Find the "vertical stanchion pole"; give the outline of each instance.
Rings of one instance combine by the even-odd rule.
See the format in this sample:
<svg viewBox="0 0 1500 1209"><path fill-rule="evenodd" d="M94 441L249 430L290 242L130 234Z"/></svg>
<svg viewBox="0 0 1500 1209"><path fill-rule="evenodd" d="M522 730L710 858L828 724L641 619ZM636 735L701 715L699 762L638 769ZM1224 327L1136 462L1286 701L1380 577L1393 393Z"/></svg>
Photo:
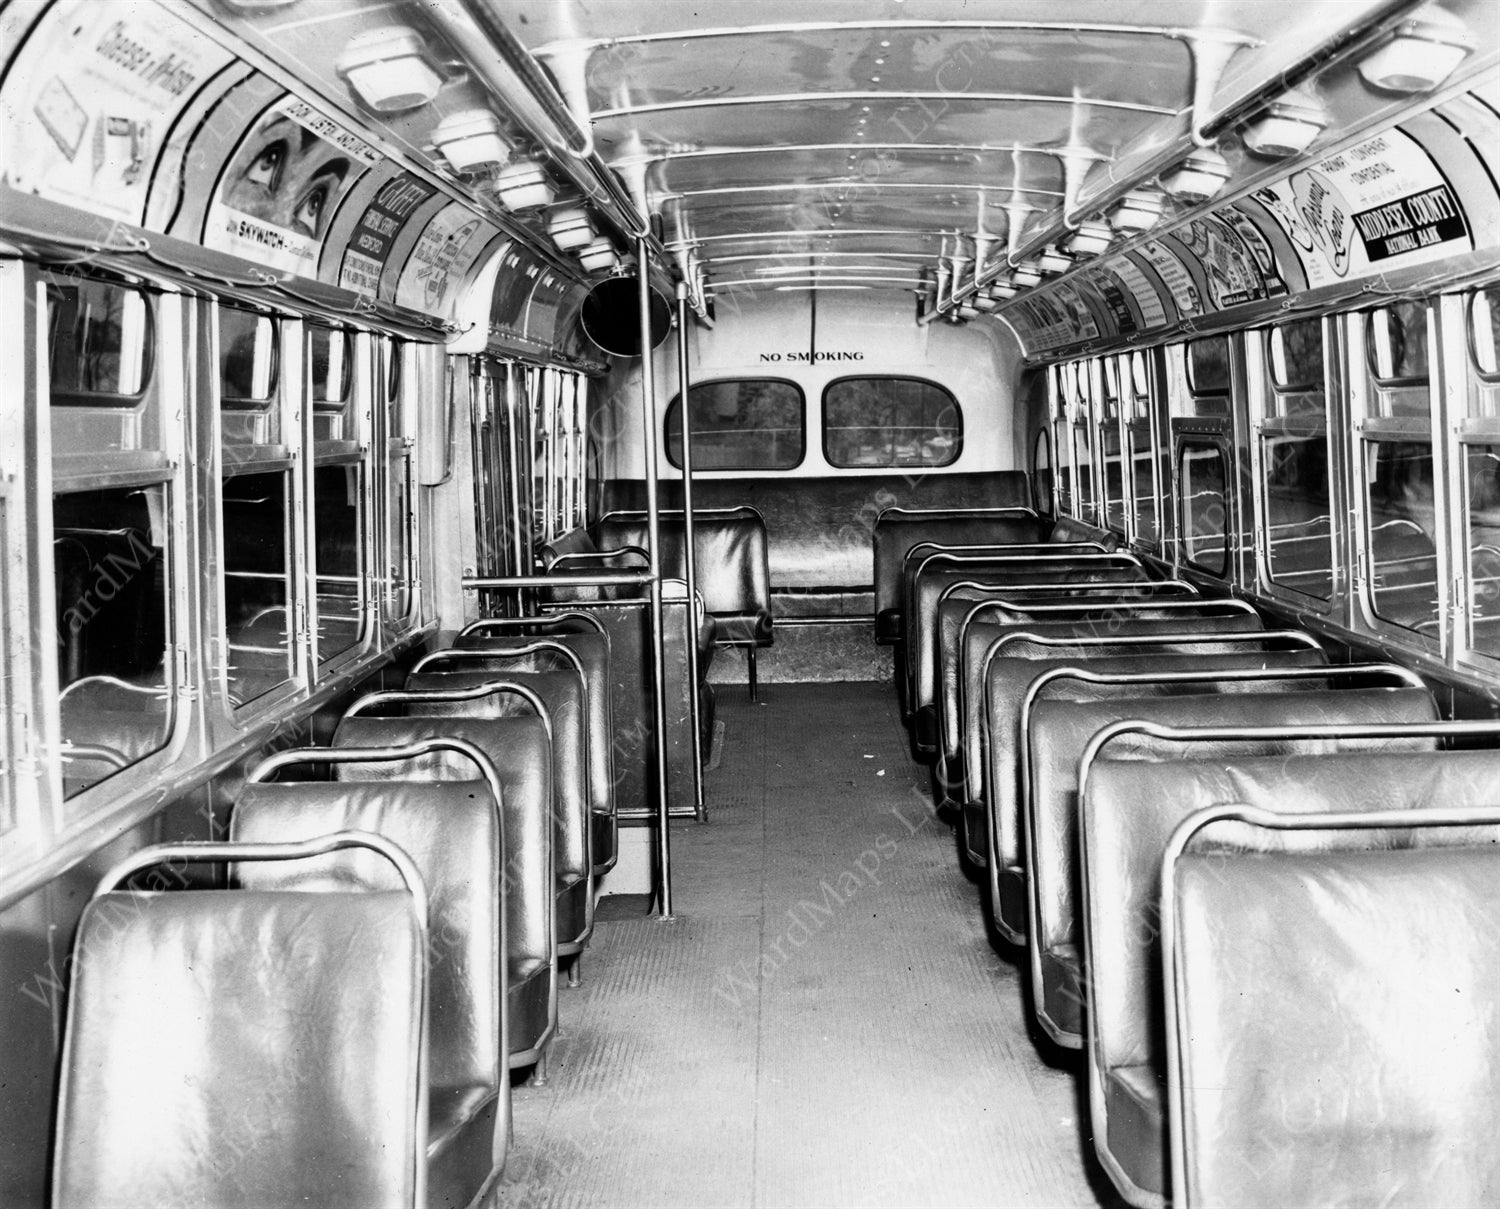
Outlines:
<svg viewBox="0 0 1500 1209"><path fill-rule="evenodd" d="M648 550L650 565L650 595L657 792L657 864L660 916L668 919L672 916L671 898L669 816L666 738L666 701L663 606L654 373L650 324L651 293L649 280L650 250L645 236L637 239L638 300L642 367L641 371Z"/></svg>
<svg viewBox="0 0 1500 1209"><path fill-rule="evenodd" d="M689 630L690 717L694 778L694 805L698 822L707 822L700 717L699 621L697 608L695 532L692 489L692 444L689 399L689 363L687 339L689 319L688 288L684 281L676 286L679 407L681 435L681 463L686 585L688 598Z"/></svg>

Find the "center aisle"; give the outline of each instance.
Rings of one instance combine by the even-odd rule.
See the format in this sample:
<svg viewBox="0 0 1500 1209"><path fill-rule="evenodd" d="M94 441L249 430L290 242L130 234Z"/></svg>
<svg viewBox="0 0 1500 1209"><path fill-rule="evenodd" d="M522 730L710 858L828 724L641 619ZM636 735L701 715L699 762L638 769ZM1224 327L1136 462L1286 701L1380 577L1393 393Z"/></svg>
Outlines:
<svg viewBox="0 0 1500 1209"><path fill-rule="evenodd" d="M892 692L883 684L763 685L760 705L746 701L742 689L720 688L719 716L727 723L721 765L707 777L710 823L673 825L675 920L601 921L584 960L584 987L562 992L563 1036L554 1046L548 1086L516 1090L515 1143L499 1193L502 1206L1093 1206L1076 1077L1047 1065L1026 1033L1018 970L995 954L985 935L977 890L959 871L951 830L933 816L924 770L910 761Z"/></svg>

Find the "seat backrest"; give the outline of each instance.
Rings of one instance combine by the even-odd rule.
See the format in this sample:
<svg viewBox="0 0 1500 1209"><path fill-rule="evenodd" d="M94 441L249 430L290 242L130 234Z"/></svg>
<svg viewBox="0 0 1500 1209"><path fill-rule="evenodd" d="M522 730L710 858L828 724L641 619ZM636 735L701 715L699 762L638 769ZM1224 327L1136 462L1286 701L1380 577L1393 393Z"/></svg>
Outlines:
<svg viewBox="0 0 1500 1209"><path fill-rule="evenodd" d="M1110 685L1081 685L1065 699L1042 699L1017 726L1028 725L1021 746L1020 782L1023 792L1028 879L1035 908L1033 943L1043 950L1079 941L1076 914L1078 785L1079 762L1091 737L1117 719L1145 717L1173 725L1213 725L1225 716L1242 717L1242 702L1225 704L1214 699L1218 695L1308 693L1325 700L1331 690L1324 678L1287 677L1180 682L1163 681ZM1192 671L1209 670L1200 666L1209 657L1195 659Z"/></svg>
<svg viewBox="0 0 1500 1209"><path fill-rule="evenodd" d="M553 763L545 726L539 718L429 717L419 715L402 717L358 716L341 720L333 738L334 747L368 747L404 744L439 735L471 742L492 759L501 780L503 829L501 863L504 869L502 897L512 952L544 959L547 952L546 920L552 889L552 872L579 875L587 871L589 856L586 822L564 812L548 831L554 800ZM403 760L334 765L335 776L346 782L379 781L470 782L475 776L474 765L459 752L440 750ZM427 708L423 704L405 707L415 712Z"/></svg>
<svg viewBox="0 0 1500 1209"><path fill-rule="evenodd" d="M407 853L421 874L429 899L429 1082L435 1088L497 1086L506 1063L501 1036L505 981L501 957L500 830L496 804L485 782L472 779L451 782L383 781L248 783L237 798L231 820L231 838L238 842L301 840L343 830L367 831L386 837ZM319 891L347 889L351 885L388 885L395 877L367 852L347 852L297 862L243 863L235 871L241 886L264 891ZM367 765L335 766L342 771L363 770Z"/></svg>
<svg viewBox="0 0 1500 1209"><path fill-rule="evenodd" d="M1235 600L1207 600L1189 597L1163 601L1127 597L1109 602L1070 601L1047 598L1027 602L998 599L977 606L975 600L942 598L937 619L936 681L941 704L939 731L945 754L957 753L962 745L964 691L968 683L960 664L965 623L988 622L1004 625L1028 620L1044 623L1071 621L1086 633L1112 633L1121 624L1148 621L1178 621L1190 629L1201 619L1241 615L1252 619L1257 615L1247 603ZM1245 622L1246 628L1262 628L1257 624Z"/></svg>
<svg viewBox="0 0 1500 1209"><path fill-rule="evenodd" d="M130 1209L142 1205L308 1204L351 1209L419 1203L424 1085L421 1074L424 936L409 893L391 890L315 894L257 891L109 892L86 907L76 936L56 1128L52 1205L60 1209Z"/></svg>
<svg viewBox="0 0 1500 1209"><path fill-rule="evenodd" d="M435 665L432 670L408 674L405 687L412 691L471 688L497 679L519 681L534 690L547 708L550 724L554 795L561 815L578 815L592 807L591 755L584 687L571 663L562 665L564 670L532 670L560 657L540 651L536 656L504 657ZM529 713L530 707L513 695L491 695L476 701L451 704L433 703L421 707L427 716L514 717Z"/></svg>
<svg viewBox="0 0 1500 1209"><path fill-rule="evenodd" d="M912 689L910 699L913 709L935 704L937 673L937 609L945 588L954 583L977 578L997 585L1060 581L1083 583L1111 582L1134 583L1149 580L1152 574L1128 555L1069 556L1058 558L1030 555L1017 559L963 561L941 553L922 561L911 580L911 605L906 617L907 659Z"/></svg>
<svg viewBox="0 0 1500 1209"><path fill-rule="evenodd" d="M944 513L914 513L886 512L877 518L872 535L874 566L874 607L877 614L903 610L904 571L908 551L917 544L931 541L954 547L1044 541L1049 524L1026 512L990 513L953 510Z"/></svg>
<svg viewBox="0 0 1500 1209"><path fill-rule="evenodd" d="M591 805L596 812L613 814L613 695L608 637L600 631L549 634L540 637L564 645L580 657L587 686L587 716L586 738L589 745ZM460 638L454 645L466 649L501 652L534 644L538 636L491 634L476 634ZM523 656L517 661L498 661L490 666L509 669L528 669L567 670L568 662L557 655L535 661Z"/></svg>
<svg viewBox="0 0 1500 1209"><path fill-rule="evenodd" d="M704 513L694 510L695 584L709 615L771 612L767 534L764 520L753 507ZM660 521L661 561L664 578L686 579L685 532L681 513L665 515ZM647 546L647 521L632 514L616 514L599 522L599 540L606 548L626 545Z"/></svg>
<svg viewBox="0 0 1500 1209"><path fill-rule="evenodd" d="M1020 701L1035 669L1034 662L1070 655L1069 649L1025 644L1020 636L1090 639L1071 653L1074 658L1097 659L1134 656L1139 648L1100 645L1098 640L1191 634L1205 636L1206 642L1167 641L1150 649L1157 653L1212 655L1252 649L1243 644L1227 651L1217 637L1260 632L1264 624L1255 613L1227 613L1190 619L1108 616L1102 627L1089 622L972 621L964 633L955 685L961 685L952 723L963 736L967 768L978 771L971 792L979 795L989 783L1012 795L1017 785L1017 724Z"/></svg>
<svg viewBox="0 0 1500 1209"><path fill-rule="evenodd" d="M1160 1065L1163 1055L1160 953L1153 940L1159 923L1160 869L1168 837L1188 814L1218 802L1233 801L1296 812L1330 810L1352 791L1369 796L1373 782L1357 769L1382 767L1375 752L1432 750L1432 739L1273 739L1181 744L1129 733L1107 743L1083 774L1079 826L1085 950L1090 987L1091 1064L1096 1056L1103 1071L1126 1065ZM1438 713L1429 692L1414 689L1354 689L1333 693L1304 693L1281 697L1242 695L1217 698L1219 721L1245 726L1434 721ZM1152 706L1153 718L1179 717L1190 726L1197 720L1180 708L1184 698L1162 698ZM1343 771L1338 781L1314 770L1325 766ZM1351 763L1328 753L1358 751Z"/></svg>
<svg viewBox="0 0 1500 1209"><path fill-rule="evenodd" d="M1174 864L1178 1028L1183 1091L1173 1109L1182 1119L1180 1204L1245 1207L1277 1204L1480 1205L1500 1203L1500 1152L1494 1144L1500 1100L1500 940L1500 847L1491 842L1475 848L1303 852L1266 858L1187 854ZM1490 792L1479 801L1495 803L1500 770L1493 753L1448 753L1433 758L1483 755ZM1356 767L1349 769L1368 794L1390 792ZM1406 833L1454 843L1441 828ZM1341 833L1342 841L1370 840L1364 833ZM1400 783L1408 774L1405 768L1389 768ZM1446 791L1440 805L1461 803Z"/></svg>

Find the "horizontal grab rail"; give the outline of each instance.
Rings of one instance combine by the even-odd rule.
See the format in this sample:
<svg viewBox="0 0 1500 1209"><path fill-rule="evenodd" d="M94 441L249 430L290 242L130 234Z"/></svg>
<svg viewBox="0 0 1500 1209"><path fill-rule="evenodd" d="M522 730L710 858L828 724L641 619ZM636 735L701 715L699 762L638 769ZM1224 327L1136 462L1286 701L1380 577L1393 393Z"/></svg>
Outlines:
<svg viewBox="0 0 1500 1209"><path fill-rule="evenodd" d="M651 583L656 574L652 568L636 571L602 572L593 574L573 573L554 575L468 576L461 577L461 586L466 589L492 589L546 587L556 588L579 587L636 586Z"/></svg>

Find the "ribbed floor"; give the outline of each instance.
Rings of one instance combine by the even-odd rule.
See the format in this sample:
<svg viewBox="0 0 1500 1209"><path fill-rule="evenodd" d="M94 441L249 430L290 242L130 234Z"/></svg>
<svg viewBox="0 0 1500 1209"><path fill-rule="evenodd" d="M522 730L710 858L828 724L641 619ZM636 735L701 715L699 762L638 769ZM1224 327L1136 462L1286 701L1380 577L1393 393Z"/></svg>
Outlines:
<svg viewBox="0 0 1500 1209"><path fill-rule="evenodd" d="M909 760L892 692L881 684L766 686L759 706L732 689L721 692L720 715L727 722L722 762L707 783L711 822L673 827L675 921L647 918L601 923L584 963L585 986L562 992L562 1027L547 1087L516 1089L515 1144L498 1197L501 1205L594 1206L1091 1206L1109 1201L1086 1144L1086 1116L1074 1072L1044 1063L1025 1026L1018 969L996 954L985 934L976 888L959 872L951 830L933 816L923 770Z"/></svg>

